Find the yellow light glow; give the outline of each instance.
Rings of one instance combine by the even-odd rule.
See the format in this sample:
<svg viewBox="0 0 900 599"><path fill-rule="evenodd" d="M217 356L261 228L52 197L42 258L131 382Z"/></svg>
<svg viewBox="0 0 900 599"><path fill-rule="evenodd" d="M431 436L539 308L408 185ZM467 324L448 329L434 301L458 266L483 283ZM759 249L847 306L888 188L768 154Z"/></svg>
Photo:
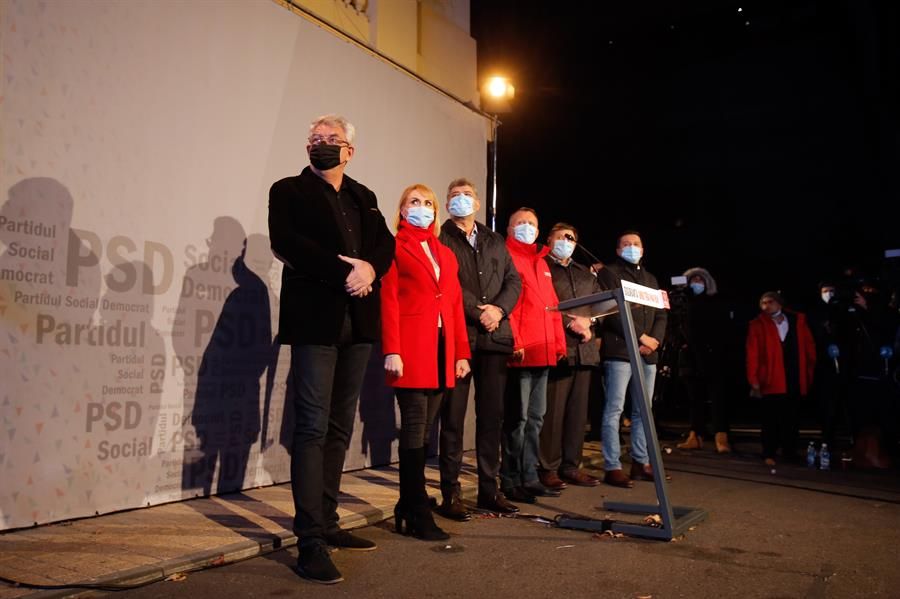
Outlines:
<svg viewBox="0 0 900 599"><path fill-rule="evenodd" d="M486 90L489 96L499 99L502 98L512 98L514 94L514 89L506 77L498 76L494 76L487 81Z"/></svg>

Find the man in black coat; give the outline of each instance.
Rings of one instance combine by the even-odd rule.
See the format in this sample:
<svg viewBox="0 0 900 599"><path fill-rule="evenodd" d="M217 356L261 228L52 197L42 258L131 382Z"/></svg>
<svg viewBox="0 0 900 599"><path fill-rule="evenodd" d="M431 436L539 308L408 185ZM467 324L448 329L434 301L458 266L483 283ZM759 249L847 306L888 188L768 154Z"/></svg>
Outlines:
<svg viewBox="0 0 900 599"><path fill-rule="evenodd" d="M312 122L307 147L311 165L298 174L272 184L269 201L269 231L274 254L283 262L278 342L291 345L291 371L295 420L291 467L292 489L295 507L294 530L299 540L298 572L305 578L328 585L343 580L330 558L327 545L356 550L372 550L375 544L338 528L337 501L344 459L352 431L360 389L373 342L379 336L379 279L387 272L394 253L394 240L379 210L375 193L343 173L354 154L354 127L343 117L328 114Z"/></svg>
<svg viewBox="0 0 900 599"><path fill-rule="evenodd" d="M653 480L654 475L650 465L643 425L637 398L633 400L631 433L632 451L631 478L623 473L620 459L619 422L632 373L620 315L610 315L603 320L602 349L606 403L603 416L602 441L606 475L603 481L614 486L630 488L633 484L631 479ZM617 259L598 272L598 280L605 289L619 288L624 280L655 289L659 288L656 277L643 268L643 244L639 232L628 230L619 236L616 249ZM630 304L642 362L647 395L652 399L658 358L658 351L665 334L667 315L664 310L637 304Z"/></svg>
<svg viewBox="0 0 900 599"><path fill-rule="evenodd" d="M600 363L600 340L593 335L590 306L584 306L562 314L568 358L550 370L547 391L547 409L540 435L540 481L546 488L563 489L569 483L581 486L597 486L599 480L580 469L588 407L590 384L592 373ZM575 227L566 223L558 223L549 231L548 242L551 251L545 258L549 266L555 290L560 301L593 294L603 291L595 275L586 267L573 261L571 256L577 244L578 234Z"/></svg>
<svg viewBox="0 0 900 599"><path fill-rule="evenodd" d="M501 513L514 513L519 509L504 497L497 484L500 462L500 452L508 358L513 350L513 338L508 315L515 306L522 288L521 281L506 247L504 238L474 220L480 205L474 184L461 177L448 185L447 208L451 216L441 227L440 241L452 250L457 257L469 343L472 352L471 373L446 392L441 414L440 455L441 487L443 498L440 513L455 520L469 520L469 514L460 500L459 470L462 462L464 425L471 380L475 380L476 445L478 472L478 505L482 508Z"/></svg>

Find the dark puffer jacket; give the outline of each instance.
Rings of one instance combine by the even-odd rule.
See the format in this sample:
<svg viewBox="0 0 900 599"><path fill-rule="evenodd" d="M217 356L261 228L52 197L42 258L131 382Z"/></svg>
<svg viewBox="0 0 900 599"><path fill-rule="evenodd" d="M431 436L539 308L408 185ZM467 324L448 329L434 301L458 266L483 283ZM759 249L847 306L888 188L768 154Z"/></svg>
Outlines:
<svg viewBox="0 0 900 599"><path fill-rule="evenodd" d="M655 289L659 288L657 279L639 264L634 265L618 257L615 261L598 272L598 282L606 289L615 289L621 287L621 279ZM667 311L637 304L630 304L637 338L644 334L654 338L662 344L665 334L667 319ZM627 346L623 334L621 317L617 314L603 318L602 353L604 359L628 360ZM645 362L649 364L657 364L659 349L644 357Z"/></svg>
<svg viewBox="0 0 900 599"><path fill-rule="evenodd" d="M459 266L459 277L463 293L463 304L469 341L472 350L508 353L513 352L513 337L508 316L515 306L521 292L522 284L502 237L480 223L474 223L477 228L476 248L472 248L462 230L449 219L441 227L440 241L455 253ZM488 333L479 321L481 310L476 307L483 304L492 304L501 308L505 316L495 331Z"/></svg>

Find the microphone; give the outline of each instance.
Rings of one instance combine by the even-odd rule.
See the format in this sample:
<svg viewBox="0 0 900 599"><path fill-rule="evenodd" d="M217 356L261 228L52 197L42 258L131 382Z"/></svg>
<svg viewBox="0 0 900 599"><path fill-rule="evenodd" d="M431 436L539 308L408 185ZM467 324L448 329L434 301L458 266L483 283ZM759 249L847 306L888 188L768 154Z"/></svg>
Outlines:
<svg viewBox="0 0 900 599"><path fill-rule="evenodd" d="M839 347L835 344L829 344L827 351L828 356L833 359L836 374L840 374L839 370L839 366L838 357L840 356L840 352Z"/></svg>
<svg viewBox="0 0 900 599"><path fill-rule="evenodd" d="M880 349L880 356L884 359L885 371L886 377L889 373L889 361L893 356L893 349L889 346L882 346Z"/></svg>

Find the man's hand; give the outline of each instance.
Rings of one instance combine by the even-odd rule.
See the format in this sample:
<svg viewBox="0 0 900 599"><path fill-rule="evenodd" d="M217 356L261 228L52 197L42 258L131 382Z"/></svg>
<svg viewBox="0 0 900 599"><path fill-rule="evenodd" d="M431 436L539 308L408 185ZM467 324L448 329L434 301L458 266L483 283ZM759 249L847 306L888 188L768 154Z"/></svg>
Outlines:
<svg viewBox="0 0 900 599"><path fill-rule="evenodd" d="M760 386L756 384L752 385L751 384L750 395L751 397L756 398L761 398L762 396Z"/></svg>
<svg viewBox="0 0 900 599"><path fill-rule="evenodd" d="M582 337L581 343L587 343L592 338L591 321L588 317L565 314L572 319L566 327L573 332L573 333Z"/></svg>
<svg viewBox="0 0 900 599"><path fill-rule="evenodd" d="M372 284L375 280L375 272L372 266L364 260L338 255L339 259L351 265L352 269L345 281L345 291L353 297L363 297L372 291Z"/></svg>
<svg viewBox="0 0 900 599"><path fill-rule="evenodd" d="M639 340L640 344L649 348L650 352L657 350L660 344L658 340L648 335L644 334L640 336Z"/></svg>
<svg viewBox="0 0 900 599"><path fill-rule="evenodd" d="M399 378L403 376L403 361L399 354L389 354L385 356L384 367L386 372Z"/></svg>
<svg viewBox="0 0 900 599"><path fill-rule="evenodd" d="M480 322L487 332L492 332L498 328L503 316L503 311L497 306L490 304L477 305L478 309L482 310L481 314L479 318Z"/></svg>
<svg viewBox="0 0 900 599"><path fill-rule="evenodd" d="M638 349L641 356L648 356L654 351L649 348L649 347L644 345L640 345Z"/></svg>
<svg viewBox="0 0 900 599"><path fill-rule="evenodd" d="M524 355L525 351L523 347L522 349L516 349L512 354L511 358L513 362L522 362L524 359Z"/></svg>
<svg viewBox="0 0 900 599"><path fill-rule="evenodd" d="M469 363L467 359L461 359L456 362L455 372L456 378L462 379L469 374L470 370Z"/></svg>

